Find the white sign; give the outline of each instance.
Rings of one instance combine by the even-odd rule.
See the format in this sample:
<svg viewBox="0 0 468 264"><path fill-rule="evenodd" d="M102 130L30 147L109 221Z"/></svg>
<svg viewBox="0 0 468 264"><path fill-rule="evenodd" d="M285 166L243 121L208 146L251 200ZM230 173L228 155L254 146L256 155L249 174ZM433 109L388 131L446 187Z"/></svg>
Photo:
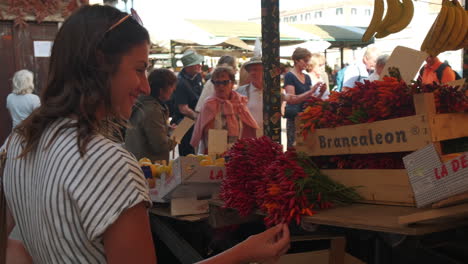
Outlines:
<svg viewBox="0 0 468 264"><path fill-rule="evenodd" d="M35 41L33 42L34 46L34 56L37 57L50 57L51 53L51 50L53 42L51 41Z"/></svg>
<svg viewBox="0 0 468 264"><path fill-rule="evenodd" d="M417 206L419 208L458 194L468 191L468 153L462 153L457 157L444 163L442 163L434 145L431 144L404 157L403 159L414 194Z"/></svg>

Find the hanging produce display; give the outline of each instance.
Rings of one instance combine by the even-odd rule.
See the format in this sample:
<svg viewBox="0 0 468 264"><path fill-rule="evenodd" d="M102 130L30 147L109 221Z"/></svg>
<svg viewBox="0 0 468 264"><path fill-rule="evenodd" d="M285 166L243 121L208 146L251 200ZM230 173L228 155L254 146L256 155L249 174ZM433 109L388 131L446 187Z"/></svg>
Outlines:
<svg viewBox="0 0 468 264"><path fill-rule="evenodd" d="M433 56L437 56L441 52L452 50L456 50L468 47L468 11L465 10L457 0L443 0L441 10L427 34L421 46L421 51L424 51Z"/></svg>
<svg viewBox="0 0 468 264"><path fill-rule="evenodd" d="M411 21L413 17L414 11L414 5L412 0L402 0L402 2L399 0L386 0L387 6L386 12L384 17L384 4L383 0L374 0L374 10L372 18L370 23L362 38L362 42L367 42L375 35L376 38L383 38L393 33L397 33L407 27Z"/></svg>
<svg viewBox="0 0 468 264"><path fill-rule="evenodd" d="M361 199L353 187L347 187L333 181L319 171L318 167L304 154L296 153L293 149L283 154L281 145L266 137L256 139L252 138L238 140L227 153L226 176L223 180L220 191L220 198L224 200L226 207L237 209L241 215L245 216L250 214L253 210L258 209L266 214L265 223L268 227L282 222L289 223L293 221L299 224L302 216L314 215L314 210L328 208L336 204L351 203Z"/></svg>

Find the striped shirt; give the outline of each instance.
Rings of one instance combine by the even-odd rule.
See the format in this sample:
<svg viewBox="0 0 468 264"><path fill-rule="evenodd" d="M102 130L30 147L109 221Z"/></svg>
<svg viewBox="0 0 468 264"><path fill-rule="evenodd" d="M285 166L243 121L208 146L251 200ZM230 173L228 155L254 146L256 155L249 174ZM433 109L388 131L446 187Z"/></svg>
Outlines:
<svg viewBox="0 0 468 264"><path fill-rule="evenodd" d="M143 201L151 203L146 182L142 172L133 156L120 146L101 135L94 136L88 145L85 157L80 157L77 141L77 128L60 128L65 124L76 122L69 119L62 119L54 122L42 134L36 150L21 159L14 159L20 154L22 147L21 138L18 134L13 135L10 143L4 175L4 184L7 203L23 239L24 244L33 259L34 263L106 263L103 241L103 233L119 216L123 211L134 206ZM49 142L56 133L57 137L53 141Z"/></svg>

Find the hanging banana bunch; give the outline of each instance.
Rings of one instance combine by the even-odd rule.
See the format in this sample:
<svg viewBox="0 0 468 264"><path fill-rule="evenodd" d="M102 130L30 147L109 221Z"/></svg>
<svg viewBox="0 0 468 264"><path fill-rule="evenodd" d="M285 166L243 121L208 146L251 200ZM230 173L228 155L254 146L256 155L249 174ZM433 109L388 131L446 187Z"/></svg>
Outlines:
<svg viewBox="0 0 468 264"><path fill-rule="evenodd" d="M387 36L393 33L397 33L407 27L411 21L414 13L414 5L412 0L402 0L400 3L400 0L386 0L387 6L387 10L384 17L383 15L384 11L384 4L383 0L374 0L374 10L372 18L370 23L362 38L362 42L367 42L375 35L376 38L382 38Z"/></svg>
<svg viewBox="0 0 468 264"><path fill-rule="evenodd" d="M427 34L421 46L421 51L424 51L433 56L437 56L441 52L452 50L456 50L468 47L468 14L457 0L443 0L441 10Z"/></svg>

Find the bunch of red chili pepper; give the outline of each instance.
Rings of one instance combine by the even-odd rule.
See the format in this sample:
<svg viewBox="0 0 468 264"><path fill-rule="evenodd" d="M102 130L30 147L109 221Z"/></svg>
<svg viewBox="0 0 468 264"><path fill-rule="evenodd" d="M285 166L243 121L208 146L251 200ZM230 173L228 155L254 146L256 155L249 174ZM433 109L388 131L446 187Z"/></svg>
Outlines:
<svg viewBox="0 0 468 264"><path fill-rule="evenodd" d="M341 93L332 92L328 101L322 101L321 99L313 98L307 101L306 106L303 112L299 114L301 122L301 127L304 138L309 132L313 132L319 128L327 128L362 123L368 123L376 121L408 116L415 114L413 99L413 93L430 92L434 92L437 111L438 113L461 112L468 112L468 98L463 90L456 87L437 85L427 85L413 84L409 86L404 82L392 77L384 77L382 81L378 81L359 83L353 88Z"/></svg>
<svg viewBox="0 0 468 264"><path fill-rule="evenodd" d="M226 176L223 180L220 190L220 198L224 200L227 207L238 209L239 213L244 216L249 215L255 207L256 201L255 193L263 177L263 171L283 153L281 145L274 142L268 137L257 138L249 138L238 140L226 154L227 158L226 169Z"/></svg>
<svg viewBox="0 0 468 264"><path fill-rule="evenodd" d="M247 215L257 208L266 213L265 224L269 226L282 222L289 223L294 220L298 225L302 216L314 214L313 208L329 208L335 203L349 203L361 198L353 189L334 182L326 176L320 173L319 169L304 155L299 155L293 150L283 153L279 144L266 137L255 139L242 139L236 142L232 148L227 152L226 175L221 186L220 196L225 202L226 207L237 209L241 215Z"/></svg>

